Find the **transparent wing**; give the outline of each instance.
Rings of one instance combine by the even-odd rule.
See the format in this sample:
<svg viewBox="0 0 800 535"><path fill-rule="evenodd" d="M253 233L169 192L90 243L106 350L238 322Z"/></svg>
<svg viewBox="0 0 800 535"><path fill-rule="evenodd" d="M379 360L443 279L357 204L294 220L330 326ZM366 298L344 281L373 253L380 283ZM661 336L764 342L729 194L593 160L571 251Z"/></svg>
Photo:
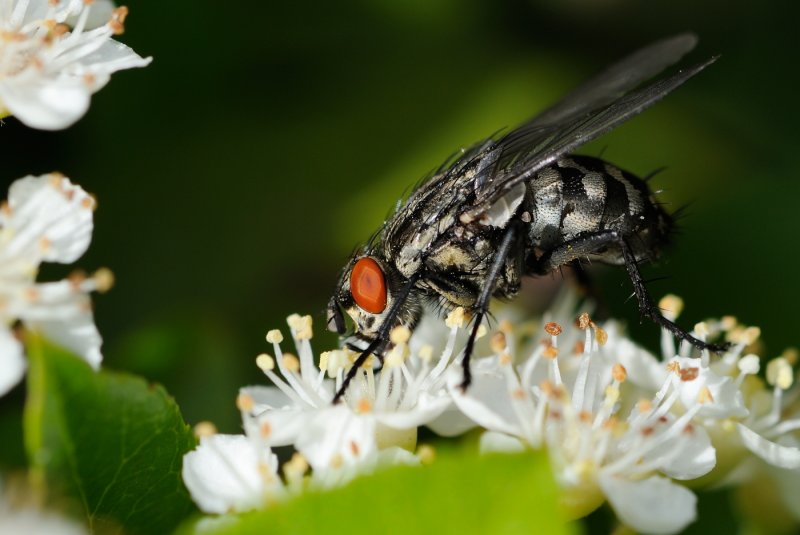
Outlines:
<svg viewBox="0 0 800 535"><path fill-rule="evenodd" d="M477 182L477 196L470 214L477 215L483 212L512 189L561 156L596 138L649 107L715 61L716 57L632 92L630 90L676 61L695 44L696 38L687 34L660 41L643 49L624 59L581 86L558 103L500 139L485 154L494 163Z"/></svg>
<svg viewBox="0 0 800 535"><path fill-rule="evenodd" d="M660 40L629 55L576 88L561 100L529 121L524 127L534 128L538 125L557 123L567 117L575 116L606 105L620 97L643 82L662 72L665 68L678 62L683 56L694 48L697 42L696 35L687 33Z"/></svg>

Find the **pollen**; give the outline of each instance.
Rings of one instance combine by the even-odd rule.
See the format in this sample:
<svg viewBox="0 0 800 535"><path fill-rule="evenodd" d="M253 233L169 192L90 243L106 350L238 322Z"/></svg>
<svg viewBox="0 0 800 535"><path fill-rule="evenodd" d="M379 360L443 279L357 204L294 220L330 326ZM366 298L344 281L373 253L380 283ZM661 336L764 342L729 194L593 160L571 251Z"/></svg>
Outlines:
<svg viewBox="0 0 800 535"><path fill-rule="evenodd" d="M597 342L600 346L604 346L608 340L608 335L606 331L592 322L591 326L594 330Z"/></svg>
<svg viewBox="0 0 800 535"><path fill-rule="evenodd" d="M455 307L447 316L445 322L446 326L450 328L456 327L460 328L463 327L465 320L465 311L463 307Z"/></svg>
<svg viewBox="0 0 800 535"><path fill-rule="evenodd" d="M242 412L249 412L253 409L254 405L254 400L250 395L246 394L238 394L236 401L236 405L238 409Z"/></svg>
<svg viewBox="0 0 800 535"><path fill-rule="evenodd" d="M710 403L714 401L713 397L709 388L705 387L699 392L697 399L698 403L703 404Z"/></svg>
<svg viewBox="0 0 800 535"><path fill-rule="evenodd" d="M193 433L197 438L206 437L214 435L218 432L216 426L212 422L208 421L201 421L196 424L193 429Z"/></svg>
<svg viewBox="0 0 800 535"><path fill-rule="evenodd" d="M418 351L418 356L423 362L428 363L433 359L433 346L426 344L421 347Z"/></svg>
<svg viewBox="0 0 800 535"><path fill-rule="evenodd" d="M410 340L411 332L409 328L403 325L400 325L393 328L390 333L390 341L396 345L405 344Z"/></svg>
<svg viewBox="0 0 800 535"><path fill-rule="evenodd" d="M680 315L684 307L684 303L683 299L673 294L668 294L661 299L658 303L659 308L668 319L675 319Z"/></svg>
<svg viewBox="0 0 800 535"><path fill-rule="evenodd" d="M506 336L503 332L497 332L492 335L490 343L490 347L493 353L498 354L502 352L506 349L507 345Z"/></svg>
<svg viewBox="0 0 800 535"><path fill-rule="evenodd" d="M304 456L298 452L295 452L292 456L290 460L285 463L283 467L284 473L290 479L293 477L301 477L308 471L309 467L308 463Z"/></svg>
<svg viewBox="0 0 800 535"><path fill-rule="evenodd" d="M355 408L355 412L359 414L366 414L372 412L373 407L372 403L369 399L365 398L360 398Z"/></svg>
<svg viewBox="0 0 800 535"><path fill-rule="evenodd" d="M263 353L256 357L256 365L263 371L272 371L275 367L275 361L271 355Z"/></svg>
<svg viewBox="0 0 800 535"><path fill-rule="evenodd" d="M729 331L733 329L737 326L738 322L737 318L731 315L727 315L722 317L720 321L720 328L724 331Z"/></svg>
<svg viewBox="0 0 800 535"><path fill-rule="evenodd" d="M423 465L431 465L434 461L436 456L436 452L434 447L428 444L424 444L419 446L417 450L417 456Z"/></svg>
<svg viewBox="0 0 800 535"><path fill-rule="evenodd" d="M681 369L678 373L680 377L681 381L688 382L695 380L699 375L700 369L696 367L687 368Z"/></svg>
<svg viewBox="0 0 800 535"><path fill-rule="evenodd" d="M546 333L552 336L557 336L561 334L563 330L560 324L553 322L549 322L545 324L544 329Z"/></svg>
<svg viewBox="0 0 800 535"><path fill-rule="evenodd" d="M766 375L768 383L782 390L786 390L791 387L794 379L791 366L785 357L779 357L772 360L767 364Z"/></svg>
<svg viewBox="0 0 800 535"><path fill-rule="evenodd" d="M697 334L701 336L706 336L710 333L707 322L700 322L695 325L693 330Z"/></svg>
<svg viewBox="0 0 800 535"><path fill-rule="evenodd" d="M294 354L288 353L284 353L281 361L284 368L290 372L300 372L300 362L298 358Z"/></svg>
<svg viewBox="0 0 800 535"><path fill-rule="evenodd" d="M612 375L613 379L621 383L625 381L627 377L627 370L622 364L616 363L612 369Z"/></svg>
<svg viewBox="0 0 800 535"><path fill-rule="evenodd" d="M125 6L120 6L113 11L112 17L108 24L115 36L116 35L120 35L124 33L124 23L130 10Z"/></svg>
<svg viewBox="0 0 800 535"><path fill-rule="evenodd" d="M115 277L112 271L107 268L101 268L96 270L92 277L95 283L97 292L104 293L110 290L115 285Z"/></svg>
<svg viewBox="0 0 800 535"><path fill-rule="evenodd" d="M741 358L738 363L738 367L741 373L745 374L749 374L753 375L758 373L760 369L760 359L757 355L753 354L748 354Z"/></svg>
<svg viewBox="0 0 800 535"><path fill-rule="evenodd" d="M311 339L313 335L312 324L312 319L311 315L301 316L297 314L291 314L286 320L295 337L299 340Z"/></svg>
<svg viewBox="0 0 800 535"><path fill-rule="evenodd" d="M543 352L543 357L549 359L554 359L558 356L559 352L558 348L555 347L551 345L551 346L547 347Z"/></svg>
<svg viewBox="0 0 800 535"><path fill-rule="evenodd" d="M584 312L577 319L576 324L578 328L582 330L586 330L590 326L591 322L591 318L590 318L589 314Z"/></svg>
<svg viewBox="0 0 800 535"><path fill-rule="evenodd" d="M265 421L260 424L259 429L260 436L264 439L268 438L271 435L272 431L272 427L270 423L266 421Z"/></svg>
<svg viewBox="0 0 800 535"><path fill-rule="evenodd" d="M653 405L651 401L647 399L641 399L636 405L638 412L642 414L647 413L651 411L653 407Z"/></svg>
<svg viewBox="0 0 800 535"><path fill-rule="evenodd" d="M666 366L667 371L673 373L679 374L681 369L680 364L676 361L671 361L673 362L669 362Z"/></svg>
<svg viewBox="0 0 800 535"><path fill-rule="evenodd" d="M273 344L279 344L283 341L283 337L281 332L277 329L273 329L268 332L266 336L266 342Z"/></svg>
<svg viewBox="0 0 800 535"><path fill-rule="evenodd" d="M512 334L514 329L512 322L506 319L501 321L498 327L498 330L506 335Z"/></svg>

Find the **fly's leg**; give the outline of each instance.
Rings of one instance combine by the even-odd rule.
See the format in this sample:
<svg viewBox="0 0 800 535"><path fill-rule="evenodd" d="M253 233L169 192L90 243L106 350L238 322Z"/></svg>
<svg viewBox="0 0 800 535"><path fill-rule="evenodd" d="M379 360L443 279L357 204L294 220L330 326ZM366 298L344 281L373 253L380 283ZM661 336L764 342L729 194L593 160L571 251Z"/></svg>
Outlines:
<svg viewBox="0 0 800 535"><path fill-rule="evenodd" d="M688 342L700 350L707 349L718 354L729 348L731 344L710 344L694 337L663 315L651 298L639 270L636 258L624 238L619 237L617 241L621 249L627 271L633 285L635 294L638 302L641 316L646 316L681 340Z"/></svg>
<svg viewBox="0 0 800 535"><path fill-rule="evenodd" d="M563 244L539 258L534 267L535 272L541 274L547 273L560 266L574 261L596 252L606 246L615 245L619 247L623 256L624 263L634 288L634 293L637 299L641 316L648 318L680 339L688 342L700 350L706 349L718 353L725 351L729 344L710 344L696 338L662 315L660 310L652 300L639 270L636 258L625 238L618 231L608 230L580 236Z"/></svg>
<svg viewBox="0 0 800 535"><path fill-rule="evenodd" d="M371 354L381 355L388 341L389 337L389 333L395 325L395 321L402 307L411 291L416 283L422 275L421 271L415 274L408 280L387 314L380 329L372 341L365 350L361 352L348 371L340 387L334 397L332 403L337 404L344 395L355 376Z"/></svg>
<svg viewBox="0 0 800 535"><path fill-rule="evenodd" d="M460 388L463 393L470 385L472 380L470 366L470 359L473 352L476 338L483 319L488 310L489 303L496 284L507 259L515 244L517 226L512 223L507 228L488 272L486 278L472 310L475 321L471 332L466 344L462 361L463 378Z"/></svg>

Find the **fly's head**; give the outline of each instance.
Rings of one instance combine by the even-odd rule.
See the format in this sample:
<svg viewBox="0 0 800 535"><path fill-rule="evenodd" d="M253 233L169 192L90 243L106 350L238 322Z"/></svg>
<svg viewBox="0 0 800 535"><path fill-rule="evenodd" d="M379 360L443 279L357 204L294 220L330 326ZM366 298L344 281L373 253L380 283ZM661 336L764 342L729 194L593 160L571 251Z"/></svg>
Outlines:
<svg viewBox="0 0 800 535"><path fill-rule="evenodd" d="M418 321L422 311L417 293L414 289L405 296L394 319L388 317L396 300L403 298L403 289L407 281L391 264L374 252L366 253L361 252L355 255L342 272L333 295L329 301L327 313L327 325L329 330L344 336L348 331L344 314L350 317L354 325L353 331L346 339L346 344L354 349L365 349L377 336L386 321L392 321L392 327L403 324L412 329Z"/></svg>

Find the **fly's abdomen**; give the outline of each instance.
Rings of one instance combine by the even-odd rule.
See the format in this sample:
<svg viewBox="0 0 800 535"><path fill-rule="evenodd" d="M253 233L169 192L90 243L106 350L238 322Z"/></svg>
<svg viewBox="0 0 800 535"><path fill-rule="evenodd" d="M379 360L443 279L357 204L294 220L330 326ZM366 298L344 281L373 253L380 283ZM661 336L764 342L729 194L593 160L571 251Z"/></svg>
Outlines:
<svg viewBox="0 0 800 535"><path fill-rule="evenodd" d="M528 233L531 245L546 250L551 250L579 237L607 230L617 231L624 236L636 236L631 245L635 247L638 256L656 252L666 239L671 226L671 220L655 201L651 191L643 180L600 159L586 156L571 156L561 159L537 173L529 183L524 207L531 215ZM598 259L613 263L620 263L616 250L604 250L595 255Z"/></svg>

